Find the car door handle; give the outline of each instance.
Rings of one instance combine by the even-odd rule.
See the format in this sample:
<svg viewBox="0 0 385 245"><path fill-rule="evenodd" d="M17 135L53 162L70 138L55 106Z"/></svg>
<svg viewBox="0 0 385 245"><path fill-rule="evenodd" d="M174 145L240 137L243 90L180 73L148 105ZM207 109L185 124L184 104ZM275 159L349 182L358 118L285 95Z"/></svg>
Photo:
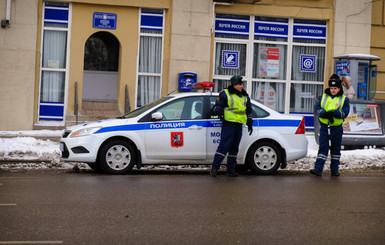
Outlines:
<svg viewBox="0 0 385 245"><path fill-rule="evenodd" d="M201 126L193 125L188 128L191 130L200 130L204 127Z"/></svg>

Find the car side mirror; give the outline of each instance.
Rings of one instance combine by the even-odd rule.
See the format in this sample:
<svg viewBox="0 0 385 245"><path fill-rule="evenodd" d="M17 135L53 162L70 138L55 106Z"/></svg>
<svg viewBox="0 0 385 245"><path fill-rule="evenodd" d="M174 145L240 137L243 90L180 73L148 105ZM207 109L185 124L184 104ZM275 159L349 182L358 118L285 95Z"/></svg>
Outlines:
<svg viewBox="0 0 385 245"><path fill-rule="evenodd" d="M151 119L155 121L158 121L163 119L163 113L161 112L155 112L151 114Z"/></svg>

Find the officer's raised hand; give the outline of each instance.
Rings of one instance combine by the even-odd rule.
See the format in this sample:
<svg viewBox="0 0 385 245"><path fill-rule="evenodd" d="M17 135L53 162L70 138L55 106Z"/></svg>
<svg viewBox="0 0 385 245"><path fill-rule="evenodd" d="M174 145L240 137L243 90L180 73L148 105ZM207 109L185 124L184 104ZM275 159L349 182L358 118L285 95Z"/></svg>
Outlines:
<svg viewBox="0 0 385 245"><path fill-rule="evenodd" d="M247 123L246 123L248 127L248 130L250 136L253 132L253 122L252 118L248 118L247 121Z"/></svg>

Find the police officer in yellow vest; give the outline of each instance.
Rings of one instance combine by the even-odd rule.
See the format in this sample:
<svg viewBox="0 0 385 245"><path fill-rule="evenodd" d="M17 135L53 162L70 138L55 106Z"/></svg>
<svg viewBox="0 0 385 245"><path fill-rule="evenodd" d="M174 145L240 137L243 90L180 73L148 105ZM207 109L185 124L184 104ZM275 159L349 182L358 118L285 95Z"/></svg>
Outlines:
<svg viewBox="0 0 385 245"><path fill-rule="evenodd" d="M212 110L214 115L219 115L222 121L221 137L219 145L215 154L210 173L211 176L216 177L217 175L217 171L226 155L227 153L227 175L233 177L239 176L235 170L239 144L242 136L242 125L247 124L250 135L252 132L252 125L253 121L250 115L252 111L251 106L250 99L247 93L243 88L243 81L241 76L234 76L230 79L231 84L228 88L221 91Z"/></svg>
<svg viewBox="0 0 385 245"><path fill-rule="evenodd" d="M338 78L333 78L333 75L328 83L330 87L326 89L323 95L319 97L315 106L315 110L319 117L320 125L319 149L314 169L310 170L310 173L317 176L322 176L323 167L328 155L329 148L331 152L331 163L330 167L331 171L331 176L340 176L340 173L338 172L340 160L340 153L343 131L342 124L344 120L348 115L350 109L349 100L344 94L343 96L342 81ZM329 146L329 141L330 139L331 145Z"/></svg>

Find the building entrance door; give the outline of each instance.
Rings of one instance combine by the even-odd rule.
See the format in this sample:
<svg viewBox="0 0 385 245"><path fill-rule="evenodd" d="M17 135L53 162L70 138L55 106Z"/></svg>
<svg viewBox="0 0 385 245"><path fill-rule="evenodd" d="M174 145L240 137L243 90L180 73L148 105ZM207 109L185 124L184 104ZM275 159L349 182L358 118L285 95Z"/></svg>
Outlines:
<svg viewBox="0 0 385 245"><path fill-rule="evenodd" d="M84 58L83 86L82 95L83 101L116 101L117 97L118 77L119 47L119 42L114 35L107 32L97 32L88 38L85 45Z"/></svg>

